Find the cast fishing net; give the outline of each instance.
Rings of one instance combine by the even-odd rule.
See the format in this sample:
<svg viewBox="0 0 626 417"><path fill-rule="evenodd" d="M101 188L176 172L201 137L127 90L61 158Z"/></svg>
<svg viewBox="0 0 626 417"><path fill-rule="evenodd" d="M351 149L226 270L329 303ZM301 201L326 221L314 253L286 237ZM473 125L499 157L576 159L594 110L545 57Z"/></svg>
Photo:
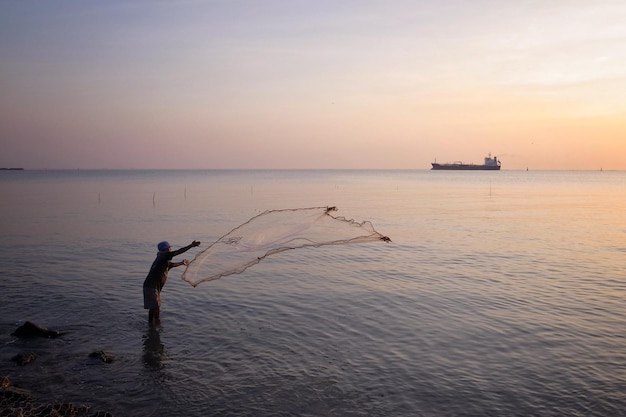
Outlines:
<svg viewBox="0 0 626 417"><path fill-rule="evenodd" d="M252 218L220 238L198 254L190 261L182 275L183 279L195 287L199 283L218 279L224 276L240 273L267 257L287 250L305 247L314 247L374 241L390 241L389 238L377 232L369 221L358 222L341 217L334 217L330 213L337 210L336 207L315 207L266 211Z"/></svg>

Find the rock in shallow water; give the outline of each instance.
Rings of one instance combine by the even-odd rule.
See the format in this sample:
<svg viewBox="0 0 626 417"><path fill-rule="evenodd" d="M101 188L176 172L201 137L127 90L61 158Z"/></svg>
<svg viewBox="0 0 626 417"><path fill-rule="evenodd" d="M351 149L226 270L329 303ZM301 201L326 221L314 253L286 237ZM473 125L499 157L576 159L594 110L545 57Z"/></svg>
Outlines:
<svg viewBox="0 0 626 417"><path fill-rule="evenodd" d="M14 356L14 357L10 359L18 364L17 365L23 366L33 361L37 358L37 355L33 352L24 352Z"/></svg>
<svg viewBox="0 0 626 417"><path fill-rule="evenodd" d="M114 361L114 357L111 355L103 351L95 351L90 354L89 353L89 357L94 358L98 358L102 360L103 362L107 363L111 363Z"/></svg>
<svg viewBox="0 0 626 417"><path fill-rule="evenodd" d="M21 326L12 333L12 335L18 337L23 338L38 337L55 338L61 335L61 332L53 330L50 330L44 327L39 326L29 321L27 321Z"/></svg>

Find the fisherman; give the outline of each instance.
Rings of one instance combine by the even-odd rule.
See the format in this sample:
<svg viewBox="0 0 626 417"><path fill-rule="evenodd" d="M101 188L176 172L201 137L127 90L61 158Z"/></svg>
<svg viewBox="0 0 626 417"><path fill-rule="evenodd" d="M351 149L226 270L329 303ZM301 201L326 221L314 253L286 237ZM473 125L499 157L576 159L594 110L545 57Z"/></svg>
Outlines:
<svg viewBox="0 0 626 417"><path fill-rule="evenodd" d="M144 300L144 308L149 310L149 318L148 316L149 325L159 324L160 320L160 293L167 279L168 272L171 268L189 264L186 259L180 262L172 262L173 257L181 254L194 247L199 246L201 242L195 240L190 244L175 251L171 251L171 245L166 241L158 242L158 253L143 284Z"/></svg>

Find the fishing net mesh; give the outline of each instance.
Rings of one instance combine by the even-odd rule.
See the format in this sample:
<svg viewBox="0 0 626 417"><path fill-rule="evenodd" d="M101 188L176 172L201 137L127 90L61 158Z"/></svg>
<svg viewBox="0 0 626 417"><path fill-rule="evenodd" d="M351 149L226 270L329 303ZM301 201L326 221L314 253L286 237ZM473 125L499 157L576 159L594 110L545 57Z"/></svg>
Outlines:
<svg viewBox="0 0 626 417"><path fill-rule="evenodd" d="M259 262L268 256L288 250L305 247L314 247L376 241L389 241L389 238L377 232L370 221L359 222L341 217L336 217L330 214L336 211L336 207L303 208L265 211L232 230L202 251L198 253L185 269L182 278L194 287L202 282L214 280L228 275L240 273Z"/></svg>

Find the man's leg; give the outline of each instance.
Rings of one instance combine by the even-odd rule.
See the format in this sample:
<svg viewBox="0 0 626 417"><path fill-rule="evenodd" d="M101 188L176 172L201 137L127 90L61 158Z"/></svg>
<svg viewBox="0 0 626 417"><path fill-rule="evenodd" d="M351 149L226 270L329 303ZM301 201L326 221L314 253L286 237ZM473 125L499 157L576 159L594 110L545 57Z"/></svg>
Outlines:
<svg viewBox="0 0 626 417"><path fill-rule="evenodd" d="M159 324L160 322L160 306L158 306L155 308L154 319L155 324Z"/></svg>

